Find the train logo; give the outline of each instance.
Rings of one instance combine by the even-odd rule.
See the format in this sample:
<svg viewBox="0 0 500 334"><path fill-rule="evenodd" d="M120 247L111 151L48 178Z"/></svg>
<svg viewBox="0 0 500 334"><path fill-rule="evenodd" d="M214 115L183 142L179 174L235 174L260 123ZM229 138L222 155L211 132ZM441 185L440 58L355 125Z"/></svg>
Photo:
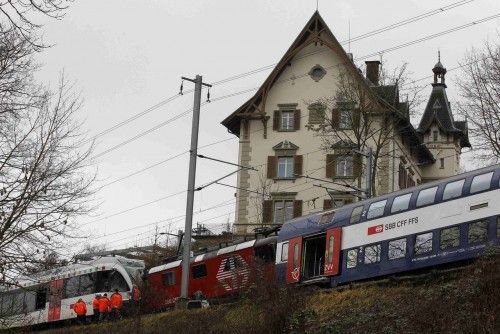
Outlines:
<svg viewBox="0 0 500 334"><path fill-rule="evenodd" d="M248 282L249 274L249 270L248 265L244 259L241 256L237 255L232 257L226 258L221 261L216 277L218 281L226 291L238 290Z"/></svg>
<svg viewBox="0 0 500 334"><path fill-rule="evenodd" d="M367 234L370 235L381 233L383 232L383 224L379 224L374 226L368 227Z"/></svg>
<svg viewBox="0 0 500 334"><path fill-rule="evenodd" d="M293 279L294 280L298 280L299 278L299 269L297 266L292 272L291 274Z"/></svg>

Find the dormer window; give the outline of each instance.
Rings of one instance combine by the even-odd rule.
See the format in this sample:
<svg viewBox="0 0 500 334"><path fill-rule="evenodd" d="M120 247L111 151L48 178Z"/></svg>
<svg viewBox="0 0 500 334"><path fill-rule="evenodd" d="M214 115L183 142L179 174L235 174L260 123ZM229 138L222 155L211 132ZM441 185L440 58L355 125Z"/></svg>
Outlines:
<svg viewBox="0 0 500 334"><path fill-rule="evenodd" d="M437 130L434 130L433 133L433 141L438 141L438 137L439 133Z"/></svg>

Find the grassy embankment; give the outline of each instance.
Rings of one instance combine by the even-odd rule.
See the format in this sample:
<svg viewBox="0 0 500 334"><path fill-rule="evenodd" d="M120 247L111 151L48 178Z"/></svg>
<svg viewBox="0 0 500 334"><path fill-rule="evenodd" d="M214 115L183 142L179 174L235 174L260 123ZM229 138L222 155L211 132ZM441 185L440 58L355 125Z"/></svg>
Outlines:
<svg viewBox="0 0 500 334"><path fill-rule="evenodd" d="M81 327L69 327L43 332L44 334L145 333L287 333L500 333L500 257L496 250L461 270L431 271L426 274L407 278L388 278L380 281L341 287L337 289L304 288L298 289L283 289L270 284L255 287L238 303L193 311L179 310L111 323Z"/></svg>

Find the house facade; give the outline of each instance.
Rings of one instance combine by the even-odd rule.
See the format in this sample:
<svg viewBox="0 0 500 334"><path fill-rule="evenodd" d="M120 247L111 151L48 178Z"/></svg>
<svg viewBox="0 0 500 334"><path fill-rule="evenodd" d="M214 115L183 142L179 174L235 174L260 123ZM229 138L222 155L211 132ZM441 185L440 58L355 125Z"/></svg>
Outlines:
<svg viewBox="0 0 500 334"><path fill-rule="evenodd" d="M461 148L469 146L466 123L454 121L446 94L445 69L439 61L434 68L434 80L432 92L418 129L413 127L409 119L408 103L400 101L398 85L379 85L380 62L366 61L366 78L331 32L319 13L315 12L299 35L254 96L221 122L230 132L239 137L239 164L259 170L240 170L237 180L235 227L237 234L253 234L257 229L280 225L291 218L353 202L372 194L378 195L394 191L428 181L456 174L459 166Z"/></svg>

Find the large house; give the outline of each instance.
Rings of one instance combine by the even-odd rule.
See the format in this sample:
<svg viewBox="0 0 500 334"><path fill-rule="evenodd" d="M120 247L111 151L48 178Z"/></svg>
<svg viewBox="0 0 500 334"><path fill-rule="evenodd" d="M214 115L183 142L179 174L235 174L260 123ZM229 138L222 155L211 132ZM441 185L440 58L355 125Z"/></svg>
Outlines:
<svg viewBox="0 0 500 334"><path fill-rule="evenodd" d="M239 137L239 165L255 167L260 171L246 169L239 172L237 180L235 227L238 234L251 234L258 228L280 225L291 218L349 203L370 195L379 195L432 180L454 175L458 172L461 149L469 146L466 122L455 122L447 97L445 79L446 70L439 60L433 69L434 81L430 97L418 128L410 123L408 103L400 100L398 83L384 85L379 82L380 61L366 61L366 77L352 60L352 55L345 52L318 12L315 12L299 35L254 96L221 122L230 132Z"/></svg>

